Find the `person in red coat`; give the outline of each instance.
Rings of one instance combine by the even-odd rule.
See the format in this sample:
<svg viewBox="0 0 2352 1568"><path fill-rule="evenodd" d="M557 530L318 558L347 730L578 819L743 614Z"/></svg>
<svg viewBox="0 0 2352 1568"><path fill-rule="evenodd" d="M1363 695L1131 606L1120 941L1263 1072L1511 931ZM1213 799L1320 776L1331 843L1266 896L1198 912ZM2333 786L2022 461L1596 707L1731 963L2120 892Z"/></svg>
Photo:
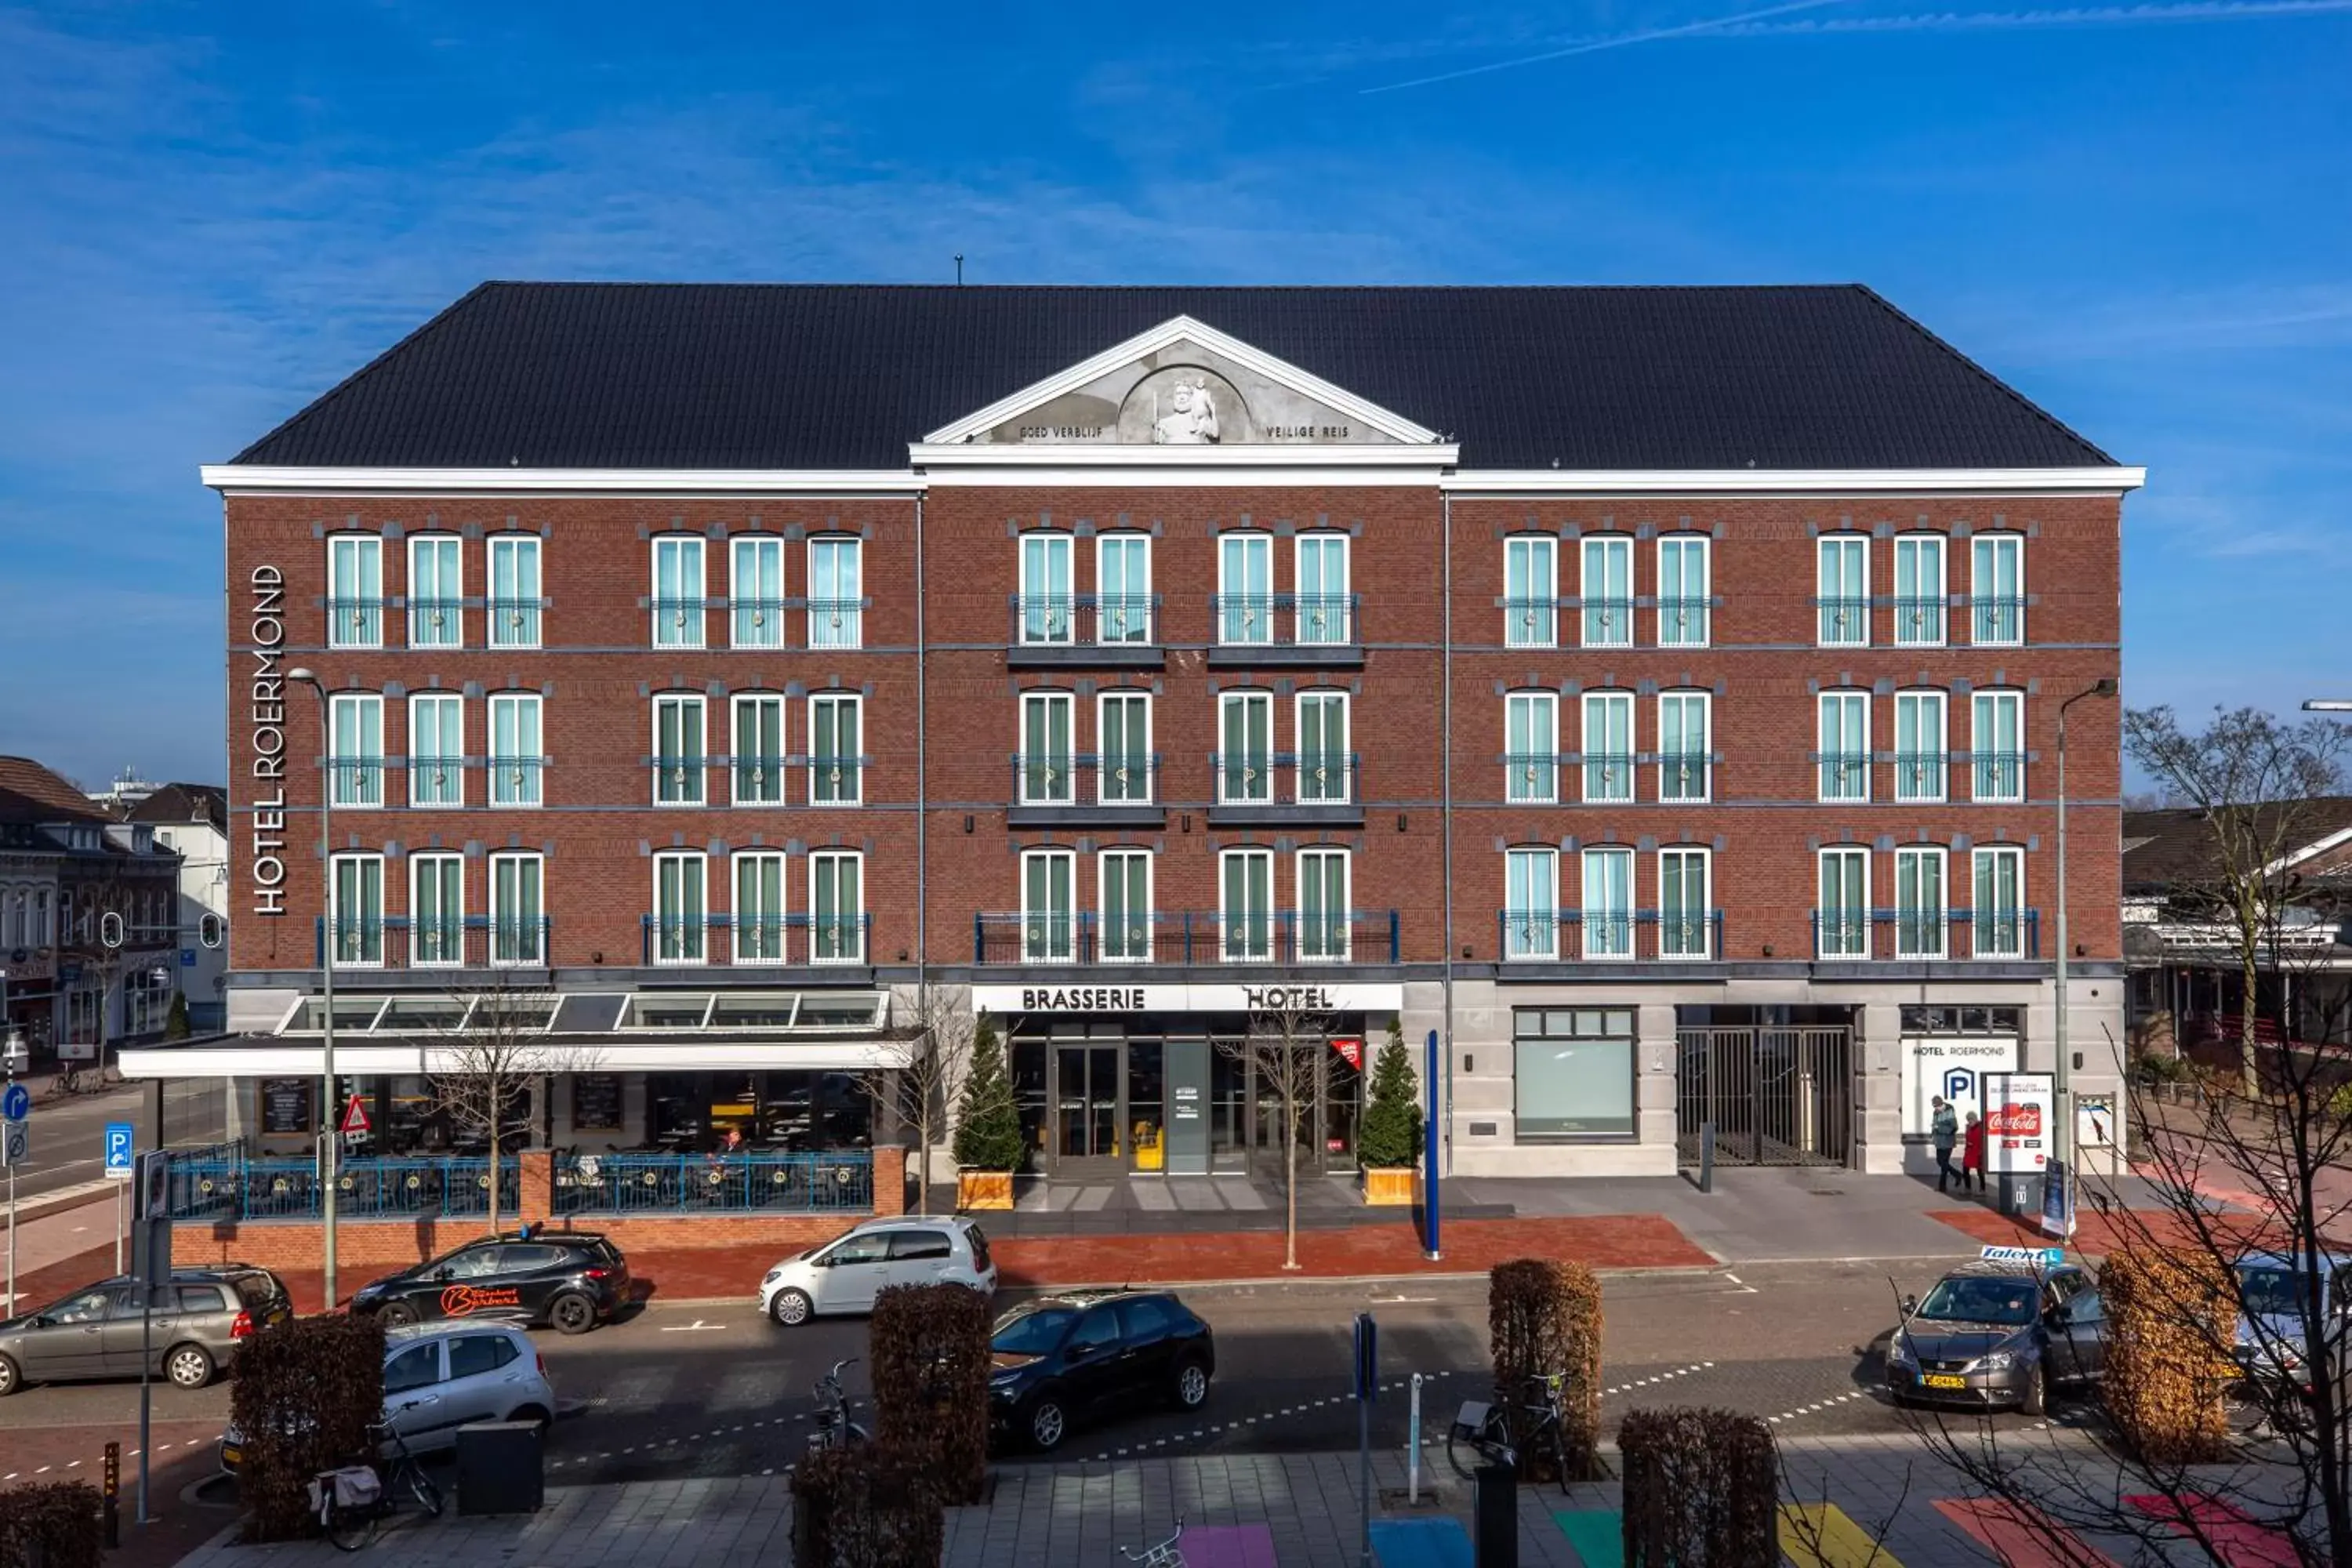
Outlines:
<svg viewBox="0 0 2352 1568"><path fill-rule="evenodd" d="M1986 1190L1986 1128L1978 1112L1972 1109L1967 1114L1963 1135L1962 1191L1969 1191L1971 1178L1978 1192Z"/></svg>

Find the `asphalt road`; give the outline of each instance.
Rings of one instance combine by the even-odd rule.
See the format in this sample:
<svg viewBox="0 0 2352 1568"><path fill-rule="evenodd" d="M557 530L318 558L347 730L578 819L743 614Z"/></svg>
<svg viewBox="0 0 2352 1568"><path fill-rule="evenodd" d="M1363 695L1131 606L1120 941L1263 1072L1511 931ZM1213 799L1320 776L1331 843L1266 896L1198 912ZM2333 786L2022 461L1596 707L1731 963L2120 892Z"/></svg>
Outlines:
<svg viewBox="0 0 2352 1568"><path fill-rule="evenodd" d="M59 1189L102 1179L105 1125L124 1121L135 1125L136 1148L151 1148L152 1132L146 1088L128 1085L89 1095L56 1095L36 1101L30 1118L30 1159L17 1170L16 1194L20 1202ZM166 1084L166 1131L173 1135L204 1118L194 1110L216 1087L209 1082L172 1082Z"/></svg>
<svg viewBox="0 0 2352 1568"><path fill-rule="evenodd" d="M1149 1409L1074 1433L1061 1458L1155 1453L1307 1451L1352 1447L1359 1416L1348 1396L1351 1318L1368 1310L1379 1320L1384 1392L1374 1406L1374 1441L1389 1447L1405 1443L1411 1373L1423 1373L1424 1432L1442 1447L1444 1425L1463 1399L1483 1397L1487 1376L1484 1280L1372 1287L1318 1284L1185 1292L1216 1331L1219 1368L1208 1406L1190 1415ZM866 1333L862 1320L821 1321L794 1331L775 1328L750 1302L717 1308L653 1306L631 1319L572 1340L545 1331L536 1336L564 1410L549 1438L551 1483L730 1476L780 1470L804 1450L814 1381L834 1361L865 1356ZM1776 1265L1738 1270L1620 1277L1610 1281L1605 1300L1603 1430L1637 1405L1704 1403L1776 1418L1775 1429L1795 1435L1902 1431L1907 1419L1876 1394L1877 1350L1893 1321L1896 1290L1922 1290L1940 1270L1914 1261L1891 1268ZM0 1482L79 1458L93 1465L106 1437L136 1431L136 1385L87 1384L30 1389L0 1405ZM159 1460L209 1443L228 1412L226 1384L192 1393L160 1385L152 1392ZM870 1417L862 1365L844 1381Z"/></svg>

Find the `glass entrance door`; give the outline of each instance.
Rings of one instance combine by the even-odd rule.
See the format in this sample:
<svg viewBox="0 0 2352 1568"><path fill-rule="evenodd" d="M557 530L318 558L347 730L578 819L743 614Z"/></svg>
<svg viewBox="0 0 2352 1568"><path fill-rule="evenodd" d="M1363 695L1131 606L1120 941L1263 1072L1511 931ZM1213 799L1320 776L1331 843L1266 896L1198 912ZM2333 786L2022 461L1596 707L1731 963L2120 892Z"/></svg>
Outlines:
<svg viewBox="0 0 2352 1568"><path fill-rule="evenodd" d="M1086 1162L1101 1162L1106 1169L1117 1166L1125 1152L1119 1137L1119 1047L1114 1046L1063 1046L1056 1048L1055 1124L1055 1152L1058 1172L1068 1174Z"/></svg>

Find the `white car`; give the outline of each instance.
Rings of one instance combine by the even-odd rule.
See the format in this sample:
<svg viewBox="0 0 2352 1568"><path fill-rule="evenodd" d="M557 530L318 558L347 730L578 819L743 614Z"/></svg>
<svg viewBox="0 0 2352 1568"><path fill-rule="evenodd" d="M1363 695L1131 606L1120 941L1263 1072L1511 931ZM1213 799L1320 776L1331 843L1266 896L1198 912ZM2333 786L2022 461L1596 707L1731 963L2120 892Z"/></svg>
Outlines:
<svg viewBox="0 0 2352 1568"><path fill-rule="evenodd" d="M788 1258L767 1272L759 1289L761 1310L779 1325L795 1326L816 1315L871 1311L879 1290L889 1285L956 1283L990 1296L995 1287L996 1272L984 1235L977 1222L962 1217L894 1216L864 1221L834 1241Z"/></svg>
<svg viewBox="0 0 2352 1568"><path fill-rule="evenodd" d="M541 1358L525 1330L511 1324L475 1321L434 1323L387 1329L383 1379L385 1416L412 1452L421 1454L454 1447L458 1427L477 1421L551 1421L558 1405ZM242 1436L232 1424L221 1436L220 1468L234 1474L242 1461Z"/></svg>

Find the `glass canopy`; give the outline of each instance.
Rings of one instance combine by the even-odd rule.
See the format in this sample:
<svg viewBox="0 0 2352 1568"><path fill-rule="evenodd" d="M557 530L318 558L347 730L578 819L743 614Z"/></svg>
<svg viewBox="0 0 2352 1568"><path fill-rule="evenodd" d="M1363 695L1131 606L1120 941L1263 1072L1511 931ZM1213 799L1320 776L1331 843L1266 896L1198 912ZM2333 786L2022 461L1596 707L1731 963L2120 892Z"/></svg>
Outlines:
<svg viewBox="0 0 2352 1568"><path fill-rule="evenodd" d="M337 995L332 1007L338 1035L462 1034L471 1029L568 1034L632 1032L830 1032L879 1030L889 1021L887 992L742 992L651 991L625 993ZM281 1036L322 1034L327 1005L319 997L299 1000L275 1031Z"/></svg>

